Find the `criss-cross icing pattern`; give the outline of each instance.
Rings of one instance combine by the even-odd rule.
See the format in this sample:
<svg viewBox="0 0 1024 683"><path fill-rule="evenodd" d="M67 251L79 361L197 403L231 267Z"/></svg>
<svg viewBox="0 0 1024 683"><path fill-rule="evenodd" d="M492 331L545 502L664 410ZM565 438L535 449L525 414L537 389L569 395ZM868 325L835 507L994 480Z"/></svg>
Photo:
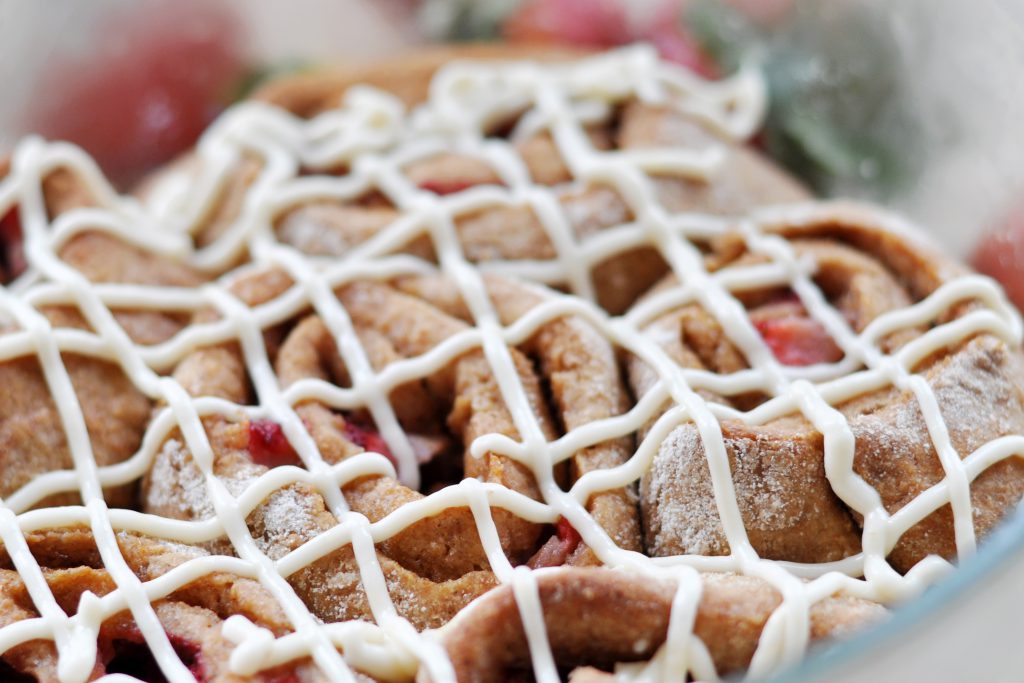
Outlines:
<svg viewBox="0 0 1024 683"><path fill-rule="evenodd" d="M914 233L891 215L857 206L808 204L760 210L740 219L668 212L659 202L649 173L712 177L723 157L721 148L596 151L583 124L608 118L613 105L631 97L685 111L727 138L742 139L754 131L763 112L763 85L752 72L712 84L658 61L648 48L633 48L566 65L463 63L449 65L435 77L427 103L407 113L389 94L367 88L352 88L341 107L306 122L262 103L243 103L228 111L201 140L199 177L171 173L144 203L114 194L90 159L72 146L29 139L18 147L0 191L0 215L19 207L29 270L0 294L0 309L12 331L0 337L0 361L36 354L70 446L75 469L42 474L3 501L0 536L40 615L0 628L0 651L36 638L53 639L59 653L61 683L84 681L95 659L96 637L101 621L128 608L169 681L191 681L150 604L202 575L219 570L258 580L281 605L295 632L277 639L239 615L226 620L223 633L236 644L230 666L245 675L308 655L330 680L355 681L351 666L388 680L407 678L423 666L435 682L454 676L435 632L418 633L395 612L373 547L427 516L461 505L471 509L487 560L499 581L514 588L538 681L559 680L544 630L534 570L513 567L500 548L492 507L541 524L565 517L605 566L678 581L668 640L650 663L619 666L618 675L645 681L716 677L706 650L692 634L703 571L731 571L767 580L784 598L765 628L749 671L759 675L800 659L809 644L809 606L839 591L889 604L913 596L952 567L934 555L900 575L885 560L903 532L948 502L952 506L958 554L964 558L976 549L969 484L993 463L1024 452L1024 436L1001 437L966 455L955 452L930 385L911 370L926 355L984 331L1018 346L1021 324L992 282L972 275L952 279L918 304L881 315L857 334L816 287L811 269L772 228L808 224L843 212L914 242ZM472 443L473 454L500 453L525 465L537 479L542 501L469 478L373 521L348 509L340 486L367 474L395 475L413 489L420 483L416 455L387 398L394 387L437 371L471 348L483 349L520 440L492 433ZM734 418L757 426L798 410L824 436L826 477L838 498L863 518L862 553L819 565L763 560L747 538L719 421ZM703 443L729 555L651 557L619 548L584 508L593 493L634 485L648 470L659 447L678 425L694 422ZM517 376L509 347L524 342L548 321L578 315L619 348L653 367L659 379L627 413L570 430L551 442L543 434ZM439 272L453 280L475 323L423 355L374 370L335 291L346 282ZM887 513L877 492L854 472L854 435L837 404L888 385L914 393L946 477L894 514ZM115 361L138 389L158 404L138 453L121 463L98 468L62 352ZM524 111L511 138L547 129L577 184L604 184L619 193L634 218L584 240L575 237L550 187L536 185L508 141L485 136L488 124ZM396 221L339 259L312 258L276 240L273 221L286 208L322 198L350 200L375 189L399 211ZM100 231L211 273L229 273L198 289L92 283L56 256L61 245L83 231ZM173 430L178 428L204 479L216 515L201 521L179 521L105 505L102 488L139 480ZM798 368L776 362L734 292L789 286L844 352L841 362ZM34 530L84 524L90 528L117 589L101 598L87 593L71 618L57 605L22 535ZM213 453L200 418L220 414L231 420L270 419L279 424L304 465L273 467L236 496L212 472ZM531 206L558 253L554 260L471 263L462 252L453 218L483 208L513 204ZM347 388L308 378L282 389L268 359L262 331L311 308L325 323L352 378ZM659 314L693 302L712 314L752 367L728 376L678 366L642 329ZM321 494L339 523L278 560L264 554L251 537L245 518L274 491L304 481ZM322 623L309 612L285 577L351 543L375 622ZM680 284L646 299L623 316L610 316L593 303L592 268L610 256L646 243L656 246ZM367 408L398 465L370 452L329 466L292 407L312 398L338 409ZM259 403L249 407L210 397L193 398L166 373L196 347L238 340ZM200 556L149 582L138 581L120 554L114 535L125 530L192 545L227 535L238 557ZM504 184L439 196L411 184L402 169L443 150L486 160ZM502 326L483 283L487 271L567 285L575 295L550 296L511 325ZM192 324L167 341L147 346L131 342L111 309L193 312L208 308L220 312L213 321ZM192 236L244 158L258 158L262 166L232 224L212 244L195 249ZM645 429L647 434L621 466L589 472L564 492L552 469L582 448ZM48 221L42 180L56 169L67 169L93 193L97 207L70 210ZM750 252L767 257L760 264L708 273L696 242L738 230ZM285 270L294 283L284 294L256 307L245 306L228 288L242 274L269 265ZM887 355L877 342L893 331L928 324L957 303L972 300L981 305ZM39 307L70 304L82 312L90 331L52 327ZM770 399L746 412L705 399L704 389L730 396L757 390ZM437 265L393 252L425 232L439 257ZM30 509L41 500L61 491L79 491L82 506ZM314 173L340 166L349 169L342 177ZM228 270L243 257L252 264Z"/></svg>

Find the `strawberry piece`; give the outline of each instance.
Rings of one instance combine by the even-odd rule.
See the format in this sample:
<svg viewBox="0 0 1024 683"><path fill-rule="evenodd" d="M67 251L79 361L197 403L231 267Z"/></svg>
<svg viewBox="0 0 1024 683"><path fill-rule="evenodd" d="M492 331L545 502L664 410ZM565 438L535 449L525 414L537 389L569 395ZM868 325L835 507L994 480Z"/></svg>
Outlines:
<svg viewBox="0 0 1024 683"><path fill-rule="evenodd" d="M582 541L581 537L575 529L564 517L560 517L555 527L555 534L538 550L536 554L527 561L527 567L536 568L563 566Z"/></svg>
<svg viewBox="0 0 1024 683"><path fill-rule="evenodd" d="M572 526L566 518L560 517L556 527L556 534L559 540L568 547L570 555L575 550L582 541L582 538L578 531Z"/></svg>
<svg viewBox="0 0 1024 683"><path fill-rule="evenodd" d="M125 9L106 18L102 40L84 60L80 55L60 54L49 62L34 90L36 97L26 108L24 128L50 138L72 141L87 150L114 181L126 186L151 168L188 149L233 95L243 76L241 21L221 3L209 3L198 0L158 0L146 3L124 5Z"/></svg>
<svg viewBox="0 0 1024 683"><path fill-rule="evenodd" d="M391 452L386 442L380 434L370 423L369 418L361 418L354 416L347 416L345 423L345 436L353 443L368 451L379 453L389 459L392 463L397 465L397 461Z"/></svg>
<svg viewBox="0 0 1024 683"><path fill-rule="evenodd" d="M301 461L284 434L280 425L272 420L250 420L248 427L248 450L254 462L269 468L288 465L301 466Z"/></svg>
<svg viewBox="0 0 1024 683"><path fill-rule="evenodd" d="M1009 298L1018 309L1024 310L1024 204L1014 210L1000 225L981 240L971 258L972 265L980 272L990 276L1000 282Z"/></svg>
<svg viewBox="0 0 1024 683"><path fill-rule="evenodd" d="M19 210L16 206L10 210L0 220L0 282L5 284L13 280L27 269L27 262L24 251L23 236Z"/></svg>
<svg viewBox="0 0 1024 683"><path fill-rule="evenodd" d="M628 23L621 6L610 0L528 0L504 23L503 32L506 38L527 42L559 42L583 46L608 47L629 42Z"/></svg>
<svg viewBox="0 0 1024 683"><path fill-rule="evenodd" d="M503 32L506 38L526 42L557 42L573 45L606 48L638 41L648 41L654 45L664 59L678 63L707 78L716 78L720 74L713 60L702 51L697 40L686 27L682 17L684 4L674 0L664 0L646 12L646 20L640 25L630 21L623 8L626 3L607 0L530 0L504 22Z"/></svg>
<svg viewBox="0 0 1024 683"><path fill-rule="evenodd" d="M679 64L707 79L715 79L721 75L717 66L711 58L702 51L697 40L679 21L666 24L661 24L655 27L651 33L644 38L655 46L662 58Z"/></svg>
<svg viewBox="0 0 1024 683"><path fill-rule="evenodd" d="M781 364L791 366L804 366L822 363L836 362L843 357L843 353L820 323L806 316L792 315L783 317L757 320L754 324L772 353Z"/></svg>

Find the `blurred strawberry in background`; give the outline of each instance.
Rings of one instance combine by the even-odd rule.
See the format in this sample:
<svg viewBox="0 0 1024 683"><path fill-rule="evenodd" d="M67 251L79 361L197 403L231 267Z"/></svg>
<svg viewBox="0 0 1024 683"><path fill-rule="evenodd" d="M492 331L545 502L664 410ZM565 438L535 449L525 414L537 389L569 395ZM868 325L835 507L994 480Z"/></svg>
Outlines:
<svg viewBox="0 0 1024 683"><path fill-rule="evenodd" d="M146 171L190 147L217 114L234 98L245 74L243 26L224 4L200 0L154 0L143 3L125 4L112 8L101 29L104 39L85 56L68 52L55 54L46 64L25 112L24 128L48 138L72 141L92 154L114 183L125 187Z"/></svg>
<svg viewBox="0 0 1024 683"><path fill-rule="evenodd" d="M502 32L507 38L529 42L559 42L583 46L606 47L622 44L629 41L630 35L625 9L613 0L527 0L504 21Z"/></svg>
<svg viewBox="0 0 1024 683"><path fill-rule="evenodd" d="M639 2L632 6L617 0L527 0L504 20L501 33L507 39L528 42L555 42L598 48L607 48L639 41L651 42L664 58L681 64L706 77L716 77L719 71L708 55L704 53L683 19L685 3L680 0L659 0L655 2Z"/></svg>
<svg viewBox="0 0 1024 683"><path fill-rule="evenodd" d="M1003 220L991 231L980 240L971 258L972 265L981 272L992 277L1001 283L1011 301L1019 310L1024 311L1024 202L1011 209Z"/></svg>
<svg viewBox="0 0 1024 683"><path fill-rule="evenodd" d="M554 42L600 48L605 48L643 41L651 43L664 58L674 61L707 78L721 77L719 66L693 29L687 12L694 3L686 0L525 0L501 19L500 33L504 38L526 42ZM793 9L794 0L722 0L723 5L744 19L766 27L783 21Z"/></svg>

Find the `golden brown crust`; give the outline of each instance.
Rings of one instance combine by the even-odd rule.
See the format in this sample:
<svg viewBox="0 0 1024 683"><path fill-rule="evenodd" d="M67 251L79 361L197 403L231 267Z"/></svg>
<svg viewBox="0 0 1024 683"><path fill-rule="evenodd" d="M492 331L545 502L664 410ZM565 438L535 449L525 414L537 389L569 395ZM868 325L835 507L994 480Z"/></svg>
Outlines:
<svg viewBox="0 0 1024 683"><path fill-rule="evenodd" d="M231 673L227 662L235 646L220 633L222 620L238 614L280 636L291 632L291 625L273 598L255 581L220 572L202 576L178 589L166 598L152 603L158 619L182 660L203 682L240 683L251 679ZM82 594L87 591L102 597L116 588L100 560L91 532L83 527L27 533L26 540L58 605L70 616L77 612ZM124 533L118 535L118 546L128 566L141 581L151 581L190 560L206 556L204 551L192 547ZM101 677L122 656L146 659L146 646L132 616L124 610L105 620L99 630L97 661L89 680ZM34 639L5 652L2 660L16 670L36 676L41 681L56 680L57 653L51 642ZM0 568L0 625L38 616L22 580L15 571ZM290 672L314 680L324 680L309 661L304 659L280 668L267 670L267 675ZM0 566L10 567L9 558L2 557Z"/></svg>
<svg viewBox="0 0 1024 683"><path fill-rule="evenodd" d="M670 211L737 215L754 207L809 199L807 189L752 150L726 141L697 119L656 106L633 102L624 106L616 124L587 126L587 134L596 149L637 149L677 146L699 149L713 144L724 145L726 161L710 179L666 175L653 177L659 198ZM344 93L354 84L368 84L395 94L409 106L424 101L431 75L446 62L458 59L540 59L563 60L580 56L581 52L545 47L500 44L447 47L372 65L354 65L342 69L290 75L267 84L253 96L305 117L339 106ZM275 219L278 238L314 255L343 255L389 225L398 216L380 194L354 201L318 200L286 209ZM529 206L509 205L458 215L455 225L466 257L475 263L496 260L551 260L559 255L544 226ZM612 313L621 313L668 270L657 250L644 246L626 250L592 267L591 278L601 305ZM567 186L558 196L574 237L579 241L632 220L632 209L610 188L598 185L579 188ZM413 184L443 192L480 184L501 184L493 169L480 160L449 152L415 162L403 171ZM198 245L210 244L229 224L240 208L239 195L253 182L260 169L258 160L245 158L196 232ZM539 132L513 144L534 181L549 186L566 185L573 175L547 132ZM428 259L436 258L428 238L420 235L398 249Z"/></svg>
<svg viewBox="0 0 1024 683"><path fill-rule="evenodd" d="M608 668L617 663L648 660L666 640L676 582L630 575L624 572L581 568L564 568L535 575L548 636L556 664L563 669L586 665ZM451 659L458 682L502 681L514 673L531 671L530 656L520 614L511 586L504 586L483 596L445 629L443 642ZM730 574L704 574L694 633L707 647L719 676L744 669L749 663L768 618L781 601L779 594L762 580ZM814 605L811 610L811 639L827 638L884 618L885 610L872 602L833 596ZM420 683L430 680L425 673L420 673Z"/></svg>
<svg viewBox="0 0 1024 683"><path fill-rule="evenodd" d="M496 584L480 544L475 520L467 508L452 508L417 522L379 544L379 558L400 611L419 628L434 627L450 619L466 602ZM391 398L406 430L428 429L439 414L448 413L449 432L464 444L463 473L536 498L541 496L529 471L509 458L489 453L480 459L469 455L468 444L482 434L518 435L488 365L481 351L469 351L424 382L397 387ZM627 405L615 358L606 341L582 321L570 318L551 321L520 350L510 349L526 393L549 440L555 437L539 378L526 354L536 358L553 398L552 407L565 429L620 413ZM449 282L419 279L399 283L411 295L377 282L355 282L338 289L338 296L377 371L402 358L419 356L467 326L428 303L434 297L443 308L457 298ZM281 556L336 524L320 497L307 486L295 484L272 495L248 517L258 545L274 558ZM178 436L172 436L159 453L142 491L147 511L171 518L202 519L212 514L198 470ZM345 547L289 578L314 613L326 620L370 617L351 548ZM306 377L347 384L348 373L323 322L308 316L286 334L275 361L282 388ZM194 395L213 395L244 403L250 400L238 348L223 346L201 349L183 360L174 376ZM214 471L234 491L267 470L249 455L246 426L208 417L205 422L215 454ZM306 402L295 408L327 463L338 463L363 451L346 424L350 418L320 403ZM423 496L388 477L370 475L345 484L342 489L350 508L376 521ZM635 492L625 489L595 495L587 508L623 548L640 550ZM513 562L523 563L539 548L541 528L498 508L492 512L503 548ZM500 279L491 279L490 294L504 322L509 324L544 300L543 290ZM629 441L622 439L588 448L573 458L575 474L623 463L630 453ZM260 281L277 278L273 271L242 278L233 287L248 305L259 305L284 291L287 281L261 287ZM582 545L567 561L594 565L597 559ZM603 388L599 398L582 401L596 383ZM292 511L286 520L276 513L285 506ZM213 548L231 553L230 547L218 541Z"/></svg>
<svg viewBox="0 0 1024 683"><path fill-rule="evenodd" d="M371 63L353 64L335 68L291 75L271 81L257 90L252 97L269 102L303 117L309 117L326 109L337 107L344 93L354 85L368 85L391 92L408 105L418 104L426 98L431 78L440 67L453 60L515 60L520 59L562 61L580 57L588 53L584 50L546 45L490 43L480 43L419 49L413 53Z"/></svg>
<svg viewBox="0 0 1024 683"><path fill-rule="evenodd" d="M823 436L801 415L791 415L760 425L727 420L720 424L740 510L752 546L764 558L805 562L828 562L851 556L861 550L860 517L837 498L825 473ZM796 253L816 262L815 282L857 333L881 314L919 301L962 270L944 257L849 215L800 227L778 227L778 232L789 238ZM1024 355L990 334L980 334L930 357L916 368L934 393L954 447L963 459L987 441L1024 430ZM915 396L909 389L886 388L860 395L838 406L849 422L856 444L854 471L879 492L885 510L893 514L946 476ZM656 555L687 554L728 555L702 440L693 424L680 425L663 443L640 489L648 553ZM715 319L692 304L670 312L653 321L648 328L678 364L720 372L735 372L746 367L746 360L724 336ZM983 538L1024 494L1024 462L1012 458L984 471L971 485L975 533ZM948 504L909 529L897 543L889 559L898 570L905 571L929 554L956 557L952 514ZM752 321L779 314L779 305L757 293L744 292ZM736 256L725 239L708 258L712 268L751 261L749 255ZM643 363L631 360L631 379L640 396L657 380ZM920 335L925 330L905 329L883 338L881 346L890 353ZM943 321L972 310L968 301L943 314ZM712 401L743 404L751 398L708 395Z"/></svg>
<svg viewBox="0 0 1024 683"><path fill-rule="evenodd" d="M655 180L660 199L670 211L736 215L752 207L803 200L810 196L799 184L757 154L738 145L727 145L726 163L711 180L666 175ZM559 256L544 226L530 207L512 205L487 208L457 216L456 227L465 256L476 263L497 260L550 260ZM325 201L283 212L277 227L279 238L310 254L342 255L391 223L397 217L386 208ZM590 132L595 146L612 145L622 150L683 144L696 137L704 144L725 142L692 120L661 108L635 103L625 107L617 133L598 128ZM622 312L668 269L655 249L638 246L594 265L591 275L600 304L614 314ZM580 241L633 220L632 210L617 193L604 185L576 189L568 188L557 195L572 233ZM406 170L410 179L421 186L458 187L494 182L494 177L485 169L460 167L454 162L468 158L449 155L427 159ZM531 174L539 182L564 183L570 178L547 134L539 134L515 145ZM428 240L416 239L400 250L432 259L433 253Z"/></svg>
<svg viewBox="0 0 1024 683"><path fill-rule="evenodd" d="M6 497L42 473L75 468L65 437L62 418L53 402L49 382L35 358L25 357L0 364L0 468L5 475L0 487L0 496ZM151 403L116 364L87 356L69 353L62 357L79 401L90 439L92 455L101 467L127 460L139 448L151 412ZM92 282L185 287L198 285L203 279L186 265L97 230L74 233L57 251L60 259ZM166 341L181 329L185 320L169 312L114 310L114 317L133 341L144 344ZM44 179L43 188L47 211L55 218L72 209L93 206L95 201L84 185L65 169L59 167ZM90 330L90 325L78 310L69 306L49 306L39 309L52 327ZM106 490L107 503L114 506L131 506L136 486L128 484ZM51 496L34 504L45 507L79 502L76 492ZM13 332L17 328L7 328L0 331Z"/></svg>
<svg viewBox="0 0 1024 683"><path fill-rule="evenodd" d="M152 607L172 646L192 674L206 683L244 683L252 678L232 673L228 662L235 645L221 633L222 620L210 610L173 600L158 600ZM107 619L99 626L97 659L87 680L97 680L107 673L119 671L126 661L142 669L141 674L146 676L147 646L130 612L122 611ZM105 570L77 567L72 569L43 570L43 576L58 605L70 616L76 613L85 592L101 597L113 591L116 587ZM57 680L57 652L51 641L31 640L8 650L2 655L5 662L16 670L36 677L40 681ZM24 584L16 572L0 569L0 623L7 624L37 616ZM325 680L309 660L300 660L287 665L266 670L264 676L289 675L312 681Z"/></svg>

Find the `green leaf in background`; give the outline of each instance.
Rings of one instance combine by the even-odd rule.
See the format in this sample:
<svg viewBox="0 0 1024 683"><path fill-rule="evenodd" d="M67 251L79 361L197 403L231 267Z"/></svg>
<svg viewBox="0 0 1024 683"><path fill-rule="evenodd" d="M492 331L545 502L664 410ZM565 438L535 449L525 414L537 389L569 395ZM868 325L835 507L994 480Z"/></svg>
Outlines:
<svg viewBox="0 0 1024 683"><path fill-rule="evenodd" d="M725 73L732 72L738 69L746 58L755 58L766 42L766 35L745 16L735 9L724 4L719 0L695 0L688 5L684 17L684 21L700 43L701 47Z"/></svg>
<svg viewBox="0 0 1024 683"><path fill-rule="evenodd" d="M501 23L521 4L522 0L425 0L420 12L420 23L428 35L435 40L464 41L492 40L501 37Z"/></svg>
<svg viewBox="0 0 1024 683"><path fill-rule="evenodd" d="M253 65L248 68L230 94L229 102L236 102L248 97L266 83L277 78L306 71L311 71L316 68L316 64L305 60L293 59L287 59L271 64Z"/></svg>
<svg viewBox="0 0 1024 683"><path fill-rule="evenodd" d="M883 11L872 11L871 4L848 2L798 2L781 26L758 27L734 9L717 0L695 0L685 18L703 46L726 71L734 69L745 60L754 59L761 65L769 85L770 103L763 139L767 153L823 194L865 195L884 200L918 176L922 137L913 120L901 75L899 46Z"/></svg>

